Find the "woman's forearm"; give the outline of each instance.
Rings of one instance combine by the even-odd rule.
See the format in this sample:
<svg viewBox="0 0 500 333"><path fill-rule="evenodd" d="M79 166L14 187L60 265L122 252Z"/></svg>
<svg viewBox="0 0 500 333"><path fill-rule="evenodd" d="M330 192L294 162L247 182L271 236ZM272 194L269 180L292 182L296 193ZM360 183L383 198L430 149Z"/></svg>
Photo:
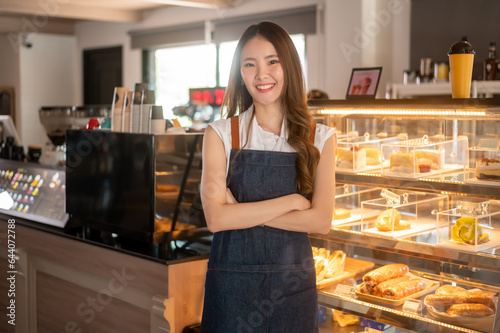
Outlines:
<svg viewBox="0 0 500 333"><path fill-rule="evenodd" d="M264 224L280 216L296 210L301 210L309 208L309 202L304 198L297 194L293 194L285 196L257 202L237 203L225 203L216 205L212 204L210 208L205 211L207 225L212 232L227 230L248 228Z"/></svg>
<svg viewBox="0 0 500 333"><path fill-rule="evenodd" d="M268 226L291 231L326 234L330 229L333 215L324 209L320 209L310 208L310 209L299 211L292 211L277 217L265 223Z"/></svg>

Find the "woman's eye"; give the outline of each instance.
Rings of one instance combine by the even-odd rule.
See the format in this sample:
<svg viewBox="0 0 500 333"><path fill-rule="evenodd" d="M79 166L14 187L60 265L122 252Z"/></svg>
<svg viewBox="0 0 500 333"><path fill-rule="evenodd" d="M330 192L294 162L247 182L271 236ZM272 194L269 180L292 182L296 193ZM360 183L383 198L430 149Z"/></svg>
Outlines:
<svg viewBox="0 0 500 333"><path fill-rule="evenodd" d="M273 64L277 64L279 61L275 59L276 60L272 60L268 63Z"/></svg>
<svg viewBox="0 0 500 333"><path fill-rule="evenodd" d="M243 64L243 67L251 67L255 66L251 63L247 63Z"/></svg>

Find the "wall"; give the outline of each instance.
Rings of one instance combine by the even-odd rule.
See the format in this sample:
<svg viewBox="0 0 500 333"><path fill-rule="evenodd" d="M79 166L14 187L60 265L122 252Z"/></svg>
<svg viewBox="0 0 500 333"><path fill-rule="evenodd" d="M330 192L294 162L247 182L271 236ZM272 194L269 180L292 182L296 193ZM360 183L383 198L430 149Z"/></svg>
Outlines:
<svg viewBox="0 0 500 333"><path fill-rule="evenodd" d="M473 79L482 79L482 63L488 56L489 42L495 42L500 49L500 0L477 0L473 1L463 0L421 0L412 2L411 29L411 69L416 70L420 69L420 58L429 57L436 61L448 62L447 53L451 45L465 36L474 48L476 52L474 62ZM500 54L497 50L497 59Z"/></svg>
<svg viewBox="0 0 500 333"><path fill-rule="evenodd" d="M0 61L0 87L14 87L15 100L16 120L20 118L19 109L20 98L19 93L19 75L20 65L19 60L18 51L17 47L13 47L11 43L6 34L0 34L0 46L1 54Z"/></svg>
<svg viewBox="0 0 500 333"><path fill-rule="evenodd" d="M17 116L21 122L17 122L17 128L22 138L22 142L25 147L35 144L44 146L49 141L39 120L38 112L39 106L70 105L75 105L76 97L75 83L76 73L79 69L76 64L76 37L70 36L43 34L37 34L33 40L33 46L30 48L20 45L18 50L20 67L19 74L19 83L18 93L21 98L18 105Z"/></svg>

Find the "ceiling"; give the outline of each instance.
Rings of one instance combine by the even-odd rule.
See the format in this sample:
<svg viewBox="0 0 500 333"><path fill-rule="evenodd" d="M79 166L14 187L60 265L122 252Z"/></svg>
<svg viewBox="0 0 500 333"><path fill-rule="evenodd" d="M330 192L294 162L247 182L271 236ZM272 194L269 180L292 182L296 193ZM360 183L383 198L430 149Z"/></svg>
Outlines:
<svg viewBox="0 0 500 333"><path fill-rule="evenodd" d="M0 0L0 32L12 32L19 31L28 32L35 29L39 32L64 32L65 28L68 33L72 33L74 23L83 20L114 22L139 22L143 19L145 11L168 6L178 6L204 8L233 8L241 0L43 0Z"/></svg>

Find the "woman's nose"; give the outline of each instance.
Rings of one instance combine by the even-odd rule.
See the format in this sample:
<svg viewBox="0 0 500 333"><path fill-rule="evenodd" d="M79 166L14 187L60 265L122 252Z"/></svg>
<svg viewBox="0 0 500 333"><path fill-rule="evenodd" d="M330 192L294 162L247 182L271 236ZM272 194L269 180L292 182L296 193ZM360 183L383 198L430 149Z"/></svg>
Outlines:
<svg viewBox="0 0 500 333"><path fill-rule="evenodd" d="M268 76L268 72L266 67L264 66L258 66L257 69L256 76L259 80L260 79L264 78Z"/></svg>

